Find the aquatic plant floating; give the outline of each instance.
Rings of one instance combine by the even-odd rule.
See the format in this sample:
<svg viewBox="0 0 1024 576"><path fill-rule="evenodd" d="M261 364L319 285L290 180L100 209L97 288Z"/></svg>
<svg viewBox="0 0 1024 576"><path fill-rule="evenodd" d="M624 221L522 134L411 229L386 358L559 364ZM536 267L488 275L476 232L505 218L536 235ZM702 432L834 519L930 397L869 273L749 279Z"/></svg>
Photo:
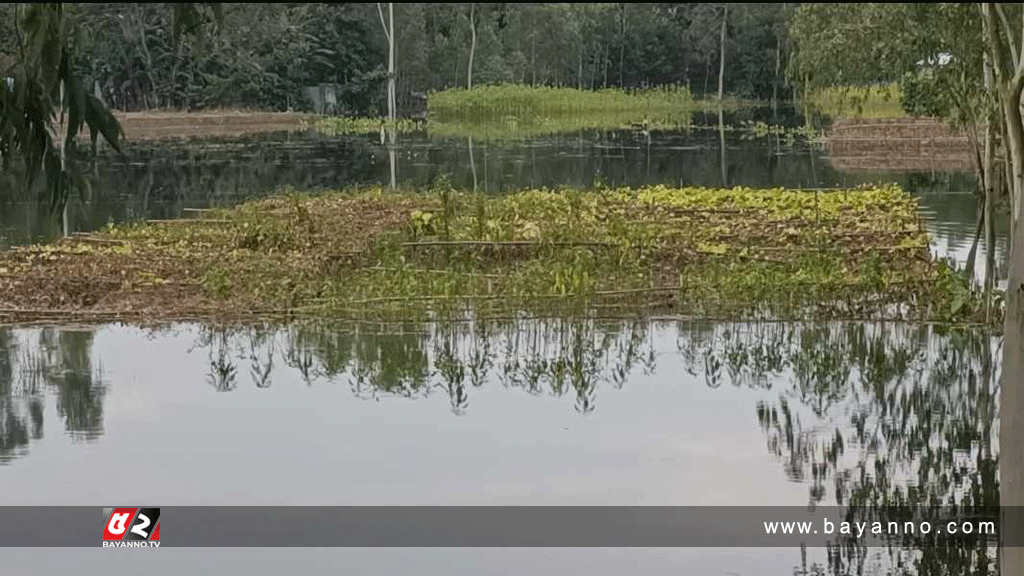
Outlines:
<svg viewBox="0 0 1024 576"><path fill-rule="evenodd" d="M725 189L651 187L639 189L529 190L498 197L459 192L442 183L430 190L389 192L379 188L314 195L290 193L229 208L195 213L196 218L124 225L46 245L19 248L0 254L0 321L235 319L307 316L343 319L379 320L550 315L648 316L665 314L715 318L972 320L981 306L960 275L932 257L915 198L894 185L845 190Z"/></svg>

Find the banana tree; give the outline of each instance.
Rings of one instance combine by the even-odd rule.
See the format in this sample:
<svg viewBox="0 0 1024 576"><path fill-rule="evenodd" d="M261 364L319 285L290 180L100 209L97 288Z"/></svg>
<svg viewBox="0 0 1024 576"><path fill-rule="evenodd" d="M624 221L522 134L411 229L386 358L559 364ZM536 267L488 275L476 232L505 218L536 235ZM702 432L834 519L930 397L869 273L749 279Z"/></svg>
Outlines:
<svg viewBox="0 0 1024 576"><path fill-rule="evenodd" d="M88 127L94 156L99 136L121 154L124 135L122 126L100 99L87 91L85 83L75 72L73 65L77 31L73 17L61 3L28 4L15 9L18 43L12 62L0 72L0 171L18 173L21 186L29 191L38 180L43 179L52 215L63 213L65 235L68 231L66 207L72 190L87 191L90 182L84 172L75 170L71 159L78 135ZM201 35L207 21L206 8L212 9L215 29L223 19L220 4L175 4L172 10L173 35L176 40L187 33Z"/></svg>

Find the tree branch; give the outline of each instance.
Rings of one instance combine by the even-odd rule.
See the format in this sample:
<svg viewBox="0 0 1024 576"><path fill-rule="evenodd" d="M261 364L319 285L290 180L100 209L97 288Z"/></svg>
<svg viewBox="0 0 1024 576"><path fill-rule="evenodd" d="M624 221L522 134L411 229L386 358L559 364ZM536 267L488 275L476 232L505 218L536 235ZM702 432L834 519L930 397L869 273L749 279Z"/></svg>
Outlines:
<svg viewBox="0 0 1024 576"><path fill-rule="evenodd" d="M998 83L1002 83L1006 75L1004 66L1005 62L1005 56L1002 51L1001 44L999 41L996 20L992 10L993 3L982 3L980 7L983 15L983 30L984 40L991 55L991 62L992 68Z"/></svg>
<svg viewBox="0 0 1024 576"><path fill-rule="evenodd" d="M1002 7L1001 3L992 3L1001 22L1006 35L1010 53L1012 59L1014 71L1017 72L1020 70L1020 58L1018 54L1019 51L1017 47L1016 36L1013 31Z"/></svg>
<svg viewBox="0 0 1024 576"><path fill-rule="evenodd" d="M386 23L385 22L381 6L381 3L376 3L381 23L384 30L385 35L388 42L391 43L391 37Z"/></svg>

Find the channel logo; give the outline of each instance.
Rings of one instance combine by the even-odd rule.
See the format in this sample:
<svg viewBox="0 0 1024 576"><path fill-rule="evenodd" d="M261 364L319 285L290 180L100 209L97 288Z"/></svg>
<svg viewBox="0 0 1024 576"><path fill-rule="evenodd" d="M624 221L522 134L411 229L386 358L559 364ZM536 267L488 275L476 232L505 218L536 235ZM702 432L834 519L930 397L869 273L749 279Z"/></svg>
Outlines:
<svg viewBox="0 0 1024 576"><path fill-rule="evenodd" d="M160 547L160 508L103 508L104 516L103 547Z"/></svg>

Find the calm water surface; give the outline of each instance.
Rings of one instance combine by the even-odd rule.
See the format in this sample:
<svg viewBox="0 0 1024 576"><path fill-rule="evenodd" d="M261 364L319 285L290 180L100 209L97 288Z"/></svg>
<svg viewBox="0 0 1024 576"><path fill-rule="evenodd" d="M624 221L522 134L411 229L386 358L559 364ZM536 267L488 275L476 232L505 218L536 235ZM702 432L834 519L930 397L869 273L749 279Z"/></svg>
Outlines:
<svg viewBox="0 0 1024 576"><path fill-rule="evenodd" d="M519 504L622 505L831 505L870 489L900 490L911 484L928 495L975 505L970 486L991 497L995 487L977 468L995 465L995 342L975 334L908 325L635 323L549 320L485 325L319 326L217 330L184 324L155 332L130 327L9 329L0 333L0 377L6 384L0 402L0 490L5 502L40 505L88 505L115 500L173 505ZM724 558L782 557L786 574L799 562L798 550L754 550L749 553L684 550L639 553L644 562L698 556L706 570L719 570Z"/></svg>
<svg viewBox="0 0 1024 576"><path fill-rule="evenodd" d="M975 332L905 324L749 324L603 321L590 319L446 325L301 325L223 329L184 324L153 330L125 326L0 328L0 504L47 505L426 505L430 504L711 505L829 505L904 491L980 505L993 497L998 425L995 419L998 342ZM421 186L446 173L459 185L495 193L533 186L587 186L594 183L827 187L894 180L921 197L936 252L963 262L973 233L975 208L970 175L942 172L841 172L832 168L823 150L805 142L726 131L706 128L671 132L597 132L514 140L473 140L472 166L468 140L403 136L396 151L396 180ZM704 550L163 550L129 559L103 551L0 551L0 574L52 573L69 561L83 574L139 570L172 575L188 569L221 573L335 573L340 566L362 574L793 574L803 563L799 549L720 549ZM72 228L89 231L113 220L180 217L183 208L229 204L289 186L302 190L389 181L391 158L376 136L326 137L309 134L281 134L231 140L134 145L129 158L100 161L92 197L73 204ZM59 232L37 202L9 198L0 202L0 233L10 245L51 237ZM873 551L862 573L888 574L914 550ZM810 550L805 564L826 561L824 551ZM828 573L858 572L855 564Z"/></svg>
<svg viewBox="0 0 1024 576"><path fill-rule="evenodd" d="M975 221L974 177L969 173L945 172L940 161L927 171L902 172L834 169L824 149L799 136L756 136L747 126L755 119L790 128L798 127L803 120L792 114L773 117L765 110L735 112L724 118L726 131L717 129L718 115L695 115L692 129L643 133L637 130L596 130L531 138L440 138L420 133L399 136L394 152L395 181L401 185L424 187L445 175L460 187L498 193L530 187L588 187L597 184L637 186L656 184L687 186L814 187L852 186L865 183L896 182L921 198L924 215L938 254L963 262L969 250ZM328 137L312 132L263 134L231 139L198 139L132 143L127 158L109 153L94 166L93 188L86 198L75 198L69 211L71 230L92 231L110 222L150 218L162 219L182 217L183 209L229 205L289 188L301 190L333 189L361 184L388 184L392 166L389 150L377 134ZM60 221L48 214L46 204L23 194L0 194L0 247L59 237Z"/></svg>

